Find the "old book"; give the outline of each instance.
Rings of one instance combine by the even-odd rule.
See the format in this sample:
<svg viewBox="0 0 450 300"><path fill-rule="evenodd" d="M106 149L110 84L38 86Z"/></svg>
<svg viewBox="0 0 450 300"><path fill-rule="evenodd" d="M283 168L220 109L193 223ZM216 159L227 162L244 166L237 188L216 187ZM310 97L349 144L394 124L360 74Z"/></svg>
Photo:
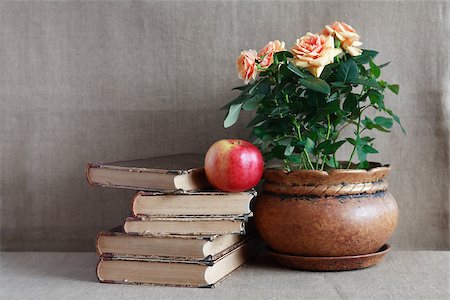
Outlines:
<svg viewBox="0 0 450 300"><path fill-rule="evenodd" d="M210 217L206 216L186 217L164 217L136 218L132 217L128 218L124 224L124 231L129 234L150 235L166 234L187 235L199 235L222 234L246 234L246 224L249 220L248 216L244 215L242 216L226 216ZM253 223L251 217L249 223Z"/></svg>
<svg viewBox="0 0 450 300"><path fill-rule="evenodd" d="M237 235L233 234L196 236L188 235L157 235L153 236L131 235L124 233L121 227L108 231L99 233L97 237L96 244L97 253L102 256L141 257L159 257L180 258L203 261L210 261L224 251L237 244L248 239L251 235Z"/></svg>
<svg viewBox="0 0 450 300"><path fill-rule="evenodd" d="M86 167L86 176L87 180L90 184L105 187L171 192L179 190L183 190L188 191L209 188L210 186L203 169L203 160L204 156L199 154L178 154L180 155L163 156L144 159L106 163L89 163Z"/></svg>
<svg viewBox="0 0 450 300"><path fill-rule="evenodd" d="M133 214L138 217L147 216L177 216L182 215L186 216L193 215L242 215L251 213L250 202L256 195L256 191L252 191L240 193L227 193L215 191L205 192L191 192L167 194L156 192L138 192L133 199L132 208Z"/></svg>
<svg viewBox="0 0 450 300"><path fill-rule="evenodd" d="M212 287L227 275L239 267L256 254L260 247L260 242L259 238L255 237L218 257L208 264L191 261L161 260L131 259L116 257L101 257L97 266L97 276L100 281L106 283L150 284L159 285L201 287Z"/></svg>

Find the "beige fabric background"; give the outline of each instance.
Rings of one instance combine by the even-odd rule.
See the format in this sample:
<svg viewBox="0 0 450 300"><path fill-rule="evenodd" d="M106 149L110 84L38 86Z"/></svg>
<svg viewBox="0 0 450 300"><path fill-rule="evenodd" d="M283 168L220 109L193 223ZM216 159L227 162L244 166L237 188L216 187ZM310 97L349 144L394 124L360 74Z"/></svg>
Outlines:
<svg viewBox="0 0 450 300"><path fill-rule="evenodd" d="M223 112L218 109L236 95L230 89L240 83L235 74L234 60L242 48L260 48L270 39L284 39L289 46L306 31L316 31L335 19L347 21L360 31L364 47L380 50L377 62L393 61L385 72L386 80L399 83L402 89L399 97L390 96L387 100L400 116L408 132L406 137L397 129L376 142L381 154L372 158L393 165L389 180L400 209L400 224L391 242L398 249L450 249L449 225L450 171L449 147L450 105L449 87L450 39L449 3L428 1L412 2L308 1L222 1L77 2L0 2L0 102L1 250L93 250L95 236L98 231L120 224L129 211L132 192L88 187L82 171L86 162L125 159L182 152L205 151L212 142L223 137L248 137L244 125L250 116L246 115L240 124L229 130L222 129Z"/></svg>

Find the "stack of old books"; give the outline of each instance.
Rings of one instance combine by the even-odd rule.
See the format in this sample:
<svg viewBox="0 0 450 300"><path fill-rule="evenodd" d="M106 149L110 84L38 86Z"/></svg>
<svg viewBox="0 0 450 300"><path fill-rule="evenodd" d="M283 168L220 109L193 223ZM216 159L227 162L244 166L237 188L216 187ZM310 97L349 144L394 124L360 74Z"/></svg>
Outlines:
<svg viewBox="0 0 450 300"><path fill-rule="evenodd" d="M257 252L259 244L253 225L250 204L256 192L230 193L210 190L203 168L203 155L183 154L148 159L101 164L89 164L86 169L87 180L91 185L139 190L132 200L132 213L121 227L99 233L96 243L97 251L100 257L97 267L97 274L100 282L119 283L143 283L163 285L210 287L240 266Z"/></svg>

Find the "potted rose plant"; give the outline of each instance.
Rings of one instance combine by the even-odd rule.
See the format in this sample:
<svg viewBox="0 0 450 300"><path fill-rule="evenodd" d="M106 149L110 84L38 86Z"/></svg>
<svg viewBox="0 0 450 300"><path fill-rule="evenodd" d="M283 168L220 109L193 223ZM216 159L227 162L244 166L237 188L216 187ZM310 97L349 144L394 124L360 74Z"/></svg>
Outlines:
<svg viewBox="0 0 450 300"><path fill-rule="evenodd" d="M255 115L248 125L252 130L255 145L259 147L267 162L281 162L277 167L265 167L263 193L256 201L254 213L256 225L261 236L281 262L299 268L317 270L337 270L361 268L374 264L386 248L385 244L395 229L398 217L397 205L391 194L387 192L386 176L390 170L389 166L367 161L367 155L377 153L371 131L389 132L395 122L404 130L399 118L385 103L384 94L389 90L395 94L399 93L399 86L380 79L381 71L388 63L377 65L374 61L377 51L360 49L360 36L352 27L342 22L336 22L327 26L318 34L309 33L298 39L289 52L285 49L285 43L277 40L270 42L258 52L251 50L242 51L237 60L238 76L244 80L244 85L236 88L241 94L223 108L227 110L224 127L230 127L237 121L241 111L256 111ZM338 161L336 154L346 142L353 148L347 161ZM353 135L343 136L343 128L353 127ZM360 260L345 259L356 257Z"/></svg>

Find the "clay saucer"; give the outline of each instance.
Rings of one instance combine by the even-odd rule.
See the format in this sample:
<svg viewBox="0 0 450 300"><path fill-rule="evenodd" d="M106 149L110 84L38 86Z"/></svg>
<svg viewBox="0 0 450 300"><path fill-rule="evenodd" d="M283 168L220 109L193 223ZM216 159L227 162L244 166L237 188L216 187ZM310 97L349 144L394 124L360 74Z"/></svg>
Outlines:
<svg viewBox="0 0 450 300"><path fill-rule="evenodd" d="M377 252L368 254L351 256L331 257L312 257L288 255L275 252L273 250L269 249L270 254L275 258L277 262L290 268L311 271L346 271L367 268L376 265L382 260L386 253L390 252L391 246L388 244L384 244Z"/></svg>

